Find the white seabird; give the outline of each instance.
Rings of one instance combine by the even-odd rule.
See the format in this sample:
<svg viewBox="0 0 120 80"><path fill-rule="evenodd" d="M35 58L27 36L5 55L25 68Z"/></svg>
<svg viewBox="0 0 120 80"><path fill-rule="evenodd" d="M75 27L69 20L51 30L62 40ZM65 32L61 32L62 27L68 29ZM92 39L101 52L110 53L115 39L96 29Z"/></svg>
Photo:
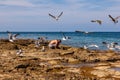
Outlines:
<svg viewBox="0 0 120 80"><path fill-rule="evenodd" d="M22 49L18 49L20 50L17 50L16 54L22 56L23 56L22 52L23 54L23 50Z"/></svg>
<svg viewBox="0 0 120 80"><path fill-rule="evenodd" d="M85 44L83 47L84 49L93 48L91 47L95 48L99 48L99 46L94 44L90 45L87 46Z"/></svg>
<svg viewBox="0 0 120 80"><path fill-rule="evenodd" d="M63 37L62 40L65 40L72 39L68 36L67 36L62 32Z"/></svg>
<svg viewBox="0 0 120 80"><path fill-rule="evenodd" d="M56 20L57 22L63 13L62 11L58 16L55 16L49 13L49 17L50 16Z"/></svg>
<svg viewBox="0 0 120 80"><path fill-rule="evenodd" d="M110 15L108 15L111 20L115 23L118 23L118 18L119 20L120 16L118 16L114 18Z"/></svg>
<svg viewBox="0 0 120 80"><path fill-rule="evenodd" d="M44 52L45 52L45 46L42 46L42 47L41 51Z"/></svg>
<svg viewBox="0 0 120 80"><path fill-rule="evenodd" d="M16 33L18 34L12 34L11 32L7 31L8 35L8 38L10 42L14 42L15 39L16 41L16 37L20 34Z"/></svg>
<svg viewBox="0 0 120 80"><path fill-rule="evenodd" d="M91 22L95 22L99 23L100 26L102 23L102 21L100 20L91 20Z"/></svg>
<svg viewBox="0 0 120 80"><path fill-rule="evenodd" d="M114 50L118 47L115 47L119 44L114 42L111 43L101 42L106 45L106 47L110 50Z"/></svg>

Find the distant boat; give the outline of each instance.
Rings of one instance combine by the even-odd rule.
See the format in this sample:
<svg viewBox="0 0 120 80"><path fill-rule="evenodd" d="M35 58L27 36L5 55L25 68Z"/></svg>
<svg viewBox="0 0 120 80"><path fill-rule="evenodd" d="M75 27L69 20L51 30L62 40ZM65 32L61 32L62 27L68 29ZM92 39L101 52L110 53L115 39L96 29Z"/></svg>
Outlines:
<svg viewBox="0 0 120 80"><path fill-rule="evenodd" d="M74 32L85 32L83 31L77 30Z"/></svg>
<svg viewBox="0 0 120 80"><path fill-rule="evenodd" d="M86 33L86 34L90 32L84 31L77 30L74 32L77 32Z"/></svg>

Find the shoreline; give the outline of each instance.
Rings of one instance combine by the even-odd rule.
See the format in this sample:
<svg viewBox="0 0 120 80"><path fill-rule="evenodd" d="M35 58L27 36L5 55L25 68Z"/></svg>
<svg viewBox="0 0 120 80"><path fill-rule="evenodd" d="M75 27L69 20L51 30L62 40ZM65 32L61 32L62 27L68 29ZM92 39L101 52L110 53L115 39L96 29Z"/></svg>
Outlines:
<svg viewBox="0 0 120 80"><path fill-rule="evenodd" d="M120 53L115 53L117 52L106 50L108 51L94 50L86 50L81 48L77 48L69 46L64 45L60 45L60 49L50 49L47 47L48 43L48 42L41 44L41 46L37 48L35 48L34 40L32 39L19 39L12 43L10 42L6 39L0 39L0 58L1 62L0 63L0 79L7 79L11 80L18 79L23 79L23 80L27 79L33 80L31 79L38 80L48 80L46 79L53 80L65 80L76 79L74 80L83 79L88 79L86 80L92 79L90 80L97 79L95 80L104 79L120 79L120 70L119 72L120 66ZM17 55L16 52L18 49L22 49L23 51L23 55L21 56ZM45 52L42 52L41 50L43 45L44 47L45 45ZM17 76L12 76L15 75Z"/></svg>

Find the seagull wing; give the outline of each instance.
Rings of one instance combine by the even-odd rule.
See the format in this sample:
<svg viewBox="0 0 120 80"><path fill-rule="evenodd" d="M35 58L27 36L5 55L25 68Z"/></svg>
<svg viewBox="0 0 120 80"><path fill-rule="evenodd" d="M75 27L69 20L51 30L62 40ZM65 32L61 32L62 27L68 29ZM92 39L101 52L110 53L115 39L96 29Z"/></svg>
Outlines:
<svg viewBox="0 0 120 80"><path fill-rule="evenodd" d="M12 35L15 37L16 37L21 34L18 33L16 34Z"/></svg>
<svg viewBox="0 0 120 80"><path fill-rule="evenodd" d="M115 19L110 15L108 15L112 20L113 21L115 22Z"/></svg>
<svg viewBox="0 0 120 80"><path fill-rule="evenodd" d="M9 39L12 39L12 35L13 34L9 33Z"/></svg>
<svg viewBox="0 0 120 80"><path fill-rule="evenodd" d="M101 26L102 22L101 20L100 20L96 20Z"/></svg>
<svg viewBox="0 0 120 80"><path fill-rule="evenodd" d="M66 38L65 34L62 32L61 32L64 37L65 38Z"/></svg>
<svg viewBox="0 0 120 80"><path fill-rule="evenodd" d="M63 13L62 11L58 17L59 18Z"/></svg>
<svg viewBox="0 0 120 80"><path fill-rule="evenodd" d="M120 16L119 16L114 19L119 19L120 17Z"/></svg>
<svg viewBox="0 0 120 80"><path fill-rule="evenodd" d="M51 14L48 15L55 19L57 18Z"/></svg>
<svg viewBox="0 0 120 80"><path fill-rule="evenodd" d="M96 20L91 20L91 22L96 22Z"/></svg>
<svg viewBox="0 0 120 80"><path fill-rule="evenodd" d="M91 22L96 22L100 24L101 26L102 22L101 20L91 20Z"/></svg>
<svg viewBox="0 0 120 80"><path fill-rule="evenodd" d="M100 46L96 45L92 44L93 45L89 45L89 47L94 47L98 48Z"/></svg>

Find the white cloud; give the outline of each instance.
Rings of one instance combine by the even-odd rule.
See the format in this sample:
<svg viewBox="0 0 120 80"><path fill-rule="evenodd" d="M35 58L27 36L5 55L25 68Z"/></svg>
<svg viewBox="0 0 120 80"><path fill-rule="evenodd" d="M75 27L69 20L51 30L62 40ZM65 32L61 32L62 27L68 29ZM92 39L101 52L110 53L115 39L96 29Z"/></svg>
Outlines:
<svg viewBox="0 0 120 80"><path fill-rule="evenodd" d="M27 1L23 0L1 0L0 3L0 5L12 6L16 6L27 7L33 7L35 6L31 3Z"/></svg>

